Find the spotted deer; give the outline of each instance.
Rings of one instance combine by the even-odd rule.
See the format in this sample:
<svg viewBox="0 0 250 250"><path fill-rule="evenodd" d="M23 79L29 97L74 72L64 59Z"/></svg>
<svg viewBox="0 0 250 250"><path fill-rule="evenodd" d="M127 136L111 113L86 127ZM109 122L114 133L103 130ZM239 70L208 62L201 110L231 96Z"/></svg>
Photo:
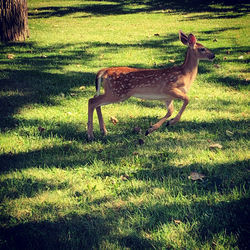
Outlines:
<svg viewBox="0 0 250 250"><path fill-rule="evenodd" d="M208 60L212 61L215 57L215 55L201 44L197 42L196 38L193 34L189 34L188 36L181 31L179 31L179 39L184 45L188 46L185 59L183 65L175 66L169 68L157 69L144 69L125 67L114 67L101 69L96 76L96 94L93 98L89 99L88 108L88 130L87 132L89 141L93 139L93 113L96 108L101 132L106 136L107 132L104 122L101 110L101 106L124 101L131 97L135 97L150 100L160 100L166 103L167 110L167 114L155 124L150 127L146 132L147 135L158 129L163 123L167 121L166 126L172 125L179 121L189 101L187 93L196 77L198 70L198 66L199 60ZM173 102L174 99L179 99L183 101L183 105L177 115L172 119L168 121L167 120L172 114L174 109ZM104 90L104 94L100 94L101 83L103 83Z"/></svg>

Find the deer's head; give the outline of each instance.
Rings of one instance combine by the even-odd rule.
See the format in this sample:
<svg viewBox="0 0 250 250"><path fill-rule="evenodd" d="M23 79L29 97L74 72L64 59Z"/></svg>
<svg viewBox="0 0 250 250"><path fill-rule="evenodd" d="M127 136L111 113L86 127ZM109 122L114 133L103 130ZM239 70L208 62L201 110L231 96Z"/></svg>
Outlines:
<svg viewBox="0 0 250 250"><path fill-rule="evenodd" d="M192 34L187 35L181 31L179 31L179 38L183 44L189 47L189 48L199 61L200 60L208 60L212 61L215 57L214 53L202 45L203 44L197 43L196 37Z"/></svg>

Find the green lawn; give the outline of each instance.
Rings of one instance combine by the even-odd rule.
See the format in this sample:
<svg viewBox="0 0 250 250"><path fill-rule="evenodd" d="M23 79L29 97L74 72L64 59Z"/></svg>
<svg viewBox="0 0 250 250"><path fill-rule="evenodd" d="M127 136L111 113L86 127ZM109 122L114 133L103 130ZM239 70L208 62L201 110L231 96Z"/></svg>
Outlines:
<svg viewBox="0 0 250 250"><path fill-rule="evenodd" d="M0 173L0 249L247 249L249 245L250 219L249 179L250 172L249 127L250 29L249 6L244 0L236 4L221 0L214 4L211 0L189 2L184 0L170 1L157 0L132 1L112 0L108 1L54 0L28 0L30 37L25 43L0 44ZM198 76L189 93L190 102L179 123L169 127L162 126L159 130L145 137L145 130L166 113L164 104L156 101L145 101L133 98L122 103L105 106L102 110L109 134L104 138L99 131L96 113L94 119L95 140L89 144L86 133L88 99L95 95L95 74L101 68L113 66L128 66L148 68L161 68L183 63L186 49L178 39L178 30L195 34L200 42L217 54L214 62L200 62ZM206 176L198 180L191 180L192 172ZM175 114L179 111L182 102L175 102ZM112 116L119 120L116 125L109 121ZM141 127L142 133L134 133L134 127Z"/></svg>

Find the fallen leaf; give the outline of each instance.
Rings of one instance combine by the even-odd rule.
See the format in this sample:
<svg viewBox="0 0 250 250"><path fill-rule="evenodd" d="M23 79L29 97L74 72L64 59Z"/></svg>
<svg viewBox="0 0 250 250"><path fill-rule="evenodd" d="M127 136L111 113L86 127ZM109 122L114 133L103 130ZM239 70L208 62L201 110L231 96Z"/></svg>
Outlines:
<svg viewBox="0 0 250 250"><path fill-rule="evenodd" d="M213 41L213 42L217 42L218 41L216 37Z"/></svg>
<svg viewBox="0 0 250 250"><path fill-rule="evenodd" d="M193 181L198 180L203 180L205 177L206 176L197 172L191 172L189 176L188 175L188 179L195 180Z"/></svg>
<svg viewBox="0 0 250 250"><path fill-rule="evenodd" d="M217 243L214 241L211 243L215 246L217 246Z"/></svg>
<svg viewBox="0 0 250 250"><path fill-rule="evenodd" d="M174 59L170 59L169 62L174 63L176 61Z"/></svg>
<svg viewBox="0 0 250 250"><path fill-rule="evenodd" d="M210 144L209 147L211 149L222 149L222 145L221 145L218 143L213 143L215 144Z"/></svg>
<svg viewBox="0 0 250 250"><path fill-rule="evenodd" d="M118 119L117 118L112 116L111 118L110 116L110 121L115 125L118 123Z"/></svg>
<svg viewBox="0 0 250 250"><path fill-rule="evenodd" d="M121 175L120 178L122 181L126 181L129 180L130 177L128 175L124 174L125 175Z"/></svg>
<svg viewBox="0 0 250 250"><path fill-rule="evenodd" d="M44 128L40 126L39 125L38 130L40 133L41 133L45 131L45 128Z"/></svg>
<svg viewBox="0 0 250 250"><path fill-rule="evenodd" d="M216 64L214 64L215 69L216 68L220 68L220 65Z"/></svg>
<svg viewBox="0 0 250 250"><path fill-rule="evenodd" d="M142 130L141 129L140 127L135 127L133 130L134 133L140 134Z"/></svg>
<svg viewBox="0 0 250 250"><path fill-rule="evenodd" d="M182 222L179 220L174 220L174 223L178 225Z"/></svg>
<svg viewBox="0 0 250 250"><path fill-rule="evenodd" d="M13 54L8 54L7 57L9 59L14 59L15 57L15 55Z"/></svg>
<svg viewBox="0 0 250 250"><path fill-rule="evenodd" d="M41 58L47 58L47 56L45 55L41 55Z"/></svg>
<svg viewBox="0 0 250 250"><path fill-rule="evenodd" d="M87 88L84 86L79 87L80 90L85 90Z"/></svg>
<svg viewBox="0 0 250 250"><path fill-rule="evenodd" d="M234 135L234 133L229 130L226 130L226 135L230 136L230 137Z"/></svg>
<svg viewBox="0 0 250 250"><path fill-rule="evenodd" d="M143 145L145 143L143 139L139 139L138 141L139 145Z"/></svg>
<svg viewBox="0 0 250 250"><path fill-rule="evenodd" d="M243 55L242 55L237 58L239 59L244 59Z"/></svg>

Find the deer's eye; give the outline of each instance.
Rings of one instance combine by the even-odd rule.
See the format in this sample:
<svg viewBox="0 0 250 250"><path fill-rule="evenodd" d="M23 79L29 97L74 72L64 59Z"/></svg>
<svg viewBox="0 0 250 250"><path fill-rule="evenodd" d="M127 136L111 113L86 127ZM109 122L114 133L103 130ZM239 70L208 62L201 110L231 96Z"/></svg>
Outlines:
<svg viewBox="0 0 250 250"><path fill-rule="evenodd" d="M207 50L204 48L200 48L199 51L201 52L205 52Z"/></svg>

